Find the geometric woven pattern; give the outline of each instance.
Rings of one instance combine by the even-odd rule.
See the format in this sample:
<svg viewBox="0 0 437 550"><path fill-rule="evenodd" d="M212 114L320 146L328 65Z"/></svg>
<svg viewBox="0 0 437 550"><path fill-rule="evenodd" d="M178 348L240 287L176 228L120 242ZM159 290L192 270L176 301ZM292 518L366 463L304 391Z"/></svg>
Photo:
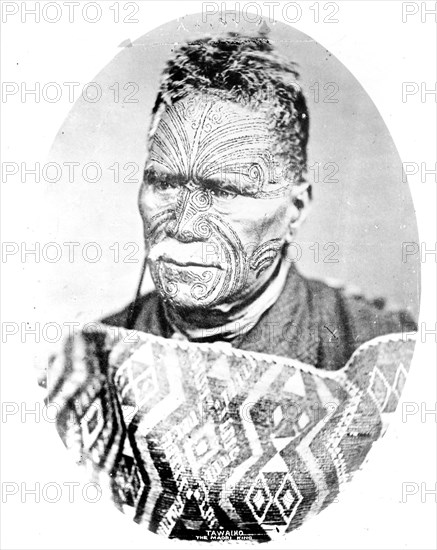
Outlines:
<svg viewBox="0 0 437 550"><path fill-rule="evenodd" d="M238 350L227 344L201 344L165 339L140 332L102 326L67 339L63 350L48 367L48 402L58 404L57 428L66 445L110 494L113 501L122 511L130 511L136 522L163 536L188 540L216 540L227 532L233 538L263 542L293 530L334 501L341 487L362 464L372 445L384 432L390 413L394 412L406 379L414 348L414 340L398 334L380 337L360 346L342 369L328 372L289 359Z"/></svg>

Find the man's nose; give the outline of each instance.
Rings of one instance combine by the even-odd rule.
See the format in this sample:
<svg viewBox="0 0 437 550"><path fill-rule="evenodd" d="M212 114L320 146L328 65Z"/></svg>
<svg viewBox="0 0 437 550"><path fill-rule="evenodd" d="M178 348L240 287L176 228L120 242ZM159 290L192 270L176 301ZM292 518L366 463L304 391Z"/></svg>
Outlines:
<svg viewBox="0 0 437 550"><path fill-rule="evenodd" d="M189 185L181 188L177 198L177 202L175 208L175 219L171 221L167 224L166 231L168 235L182 242L189 242L206 239L197 231L195 223L198 218L198 214L204 213L211 207L212 201L211 195L207 190L197 186Z"/></svg>

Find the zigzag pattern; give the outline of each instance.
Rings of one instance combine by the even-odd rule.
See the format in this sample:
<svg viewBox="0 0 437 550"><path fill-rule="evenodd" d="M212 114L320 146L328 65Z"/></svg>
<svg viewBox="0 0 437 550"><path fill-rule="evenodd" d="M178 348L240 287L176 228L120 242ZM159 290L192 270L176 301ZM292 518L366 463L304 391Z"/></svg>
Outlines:
<svg viewBox="0 0 437 550"><path fill-rule="evenodd" d="M101 331L85 332L66 342L63 351L48 369L48 401L58 405L57 427L67 447L73 451L77 460L91 468L94 478L109 486L114 503L123 511L133 510L135 520L154 532L167 537L205 540L205 534L231 532L261 542L289 532L333 502L341 487L362 464L372 445L383 433L388 415L394 412L404 384L414 349L414 340L395 335L380 337L361 346L341 370L329 373L290 359L240 351L228 345L191 343L164 339L148 334L117 329L102 326Z"/></svg>

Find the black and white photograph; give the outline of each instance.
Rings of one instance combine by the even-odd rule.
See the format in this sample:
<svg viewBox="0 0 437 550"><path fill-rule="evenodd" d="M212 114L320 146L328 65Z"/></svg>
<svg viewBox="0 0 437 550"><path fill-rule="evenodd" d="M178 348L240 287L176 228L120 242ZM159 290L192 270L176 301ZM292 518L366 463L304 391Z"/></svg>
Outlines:
<svg viewBox="0 0 437 550"><path fill-rule="evenodd" d="M437 393L436 370L437 3L390 0L318 2L84 1L2 1L1 5L2 332L1 389L1 549L110 549L259 547L313 549L433 549L437 543Z"/></svg>

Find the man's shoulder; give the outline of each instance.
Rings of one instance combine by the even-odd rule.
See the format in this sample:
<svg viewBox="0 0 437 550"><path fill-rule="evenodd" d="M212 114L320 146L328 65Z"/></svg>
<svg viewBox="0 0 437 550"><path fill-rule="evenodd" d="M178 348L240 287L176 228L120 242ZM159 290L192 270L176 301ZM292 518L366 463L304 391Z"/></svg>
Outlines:
<svg viewBox="0 0 437 550"><path fill-rule="evenodd" d="M250 351L274 354L292 358L328 370L336 370L344 366L354 351L362 344L376 337L392 333L415 330L415 324L409 312L387 309L383 299L370 299L344 285L306 277L293 267L289 273L286 284L278 300L249 332L236 340L235 346Z"/></svg>
<svg viewBox="0 0 437 550"><path fill-rule="evenodd" d="M369 298L357 288L350 285L341 284L333 281L323 281L312 279L305 279L314 306L322 312L324 317L332 320L337 319L342 326L342 332L347 331L355 343L360 344L375 337L391 333L409 332L416 330L416 323L411 313L404 309L393 307L388 307L386 299L381 297Z"/></svg>

